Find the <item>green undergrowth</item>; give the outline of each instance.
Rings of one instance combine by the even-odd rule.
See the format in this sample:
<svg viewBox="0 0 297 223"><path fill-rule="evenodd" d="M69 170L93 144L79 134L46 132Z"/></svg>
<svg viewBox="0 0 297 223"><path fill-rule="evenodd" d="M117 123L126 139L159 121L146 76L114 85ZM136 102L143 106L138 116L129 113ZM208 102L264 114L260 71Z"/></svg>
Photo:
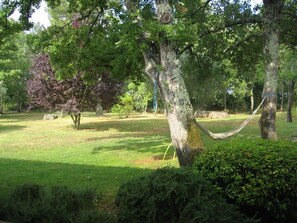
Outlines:
<svg viewBox="0 0 297 223"><path fill-rule="evenodd" d="M116 197L116 204L119 210L118 215L118 223L137 223L142 222L153 223L158 222L169 223L173 222L178 223L190 222L211 223L256 223L257 221L248 218L240 212L236 206L228 204L223 198L221 198L212 185L196 174L191 169L179 168L162 168L148 175L128 182L122 185L119 190Z"/></svg>
<svg viewBox="0 0 297 223"><path fill-rule="evenodd" d="M55 186L50 188L46 188L42 186L33 184L26 184L17 187L11 194L7 200L2 206L0 210L0 218L7 220L11 222L34 223L46 222L51 223L96 223L100 222L109 223L115 222L115 216L110 213L103 210L99 206L102 201L102 194L98 193L97 191L88 189L78 190L70 190L69 188L62 186Z"/></svg>

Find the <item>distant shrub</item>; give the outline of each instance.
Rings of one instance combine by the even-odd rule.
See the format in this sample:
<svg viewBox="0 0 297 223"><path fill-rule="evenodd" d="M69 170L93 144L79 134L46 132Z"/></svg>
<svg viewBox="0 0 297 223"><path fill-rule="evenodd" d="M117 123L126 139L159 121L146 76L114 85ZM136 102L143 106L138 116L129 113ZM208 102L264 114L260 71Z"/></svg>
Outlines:
<svg viewBox="0 0 297 223"><path fill-rule="evenodd" d="M118 223L153 223L158 222L167 223L189 223L193 222L206 223L222 223L255 222L254 220L250 220L240 213L235 206L227 204L215 191L211 185L188 169L163 168L156 171L151 174L128 182L122 185L119 190L116 197L116 204L118 207Z"/></svg>
<svg viewBox="0 0 297 223"><path fill-rule="evenodd" d="M286 141L279 141L259 140L236 140L219 144L210 149L205 150L203 154L197 158L194 168L201 174L217 186L225 198L240 206L242 211L251 216L261 217L262 222L277 223L285 222L290 223L297 222L297 145Z"/></svg>
<svg viewBox="0 0 297 223"><path fill-rule="evenodd" d="M116 113L120 116L118 117L124 118L129 117L133 110L133 96L127 93L119 97L119 102L113 106L111 110L112 110L113 113Z"/></svg>
<svg viewBox="0 0 297 223"><path fill-rule="evenodd" d="M73 222L89 223L98 222L98 218L102 222L113 222L111 216L99 212L97 204L102 197L93 190L72 191L66 187L53 187L48 190L38 185L28 184L16 188L16 189L11 195L4 208L5 219L12 222L33 223L47 222L48 223L75 223Z"/></svg>

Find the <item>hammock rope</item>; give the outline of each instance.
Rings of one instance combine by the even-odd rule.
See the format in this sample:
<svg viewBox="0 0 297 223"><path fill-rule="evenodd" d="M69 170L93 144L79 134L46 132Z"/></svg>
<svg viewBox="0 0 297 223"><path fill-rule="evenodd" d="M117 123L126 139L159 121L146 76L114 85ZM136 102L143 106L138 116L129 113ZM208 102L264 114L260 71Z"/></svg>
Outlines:
<svg viewBox="0 0 297 223"><path fill-rule="evenodd" d="M256 114L259 109L262 105L266 98L266 96L265 96L259 105L256 109L246 120L233 130L223 133L214 133L210 131L203 126L197 122L196 121L196 126L200 129L206 134L212 138L216 140L219 139L225 139L230 137L240 132L249 122Z"/></svg>

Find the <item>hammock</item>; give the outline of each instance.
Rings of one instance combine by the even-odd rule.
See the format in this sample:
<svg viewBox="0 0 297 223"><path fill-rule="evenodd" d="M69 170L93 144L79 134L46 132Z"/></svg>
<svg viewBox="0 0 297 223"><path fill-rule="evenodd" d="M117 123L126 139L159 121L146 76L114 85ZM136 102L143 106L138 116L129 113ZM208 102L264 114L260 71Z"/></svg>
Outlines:
<svg viewBox="0 0 297 223"><path fill-rule="evenodd" d="M214 133L210 131L203 126L197 122L196 121L196 126L200 129L206 134L212 138L216 140L217 139L225 139L234 135L241 131L249 122L255 115L265 100L266 98L266 96L265 96L258 107L256 109L246 120L233 130L223 133Z"/></svg>

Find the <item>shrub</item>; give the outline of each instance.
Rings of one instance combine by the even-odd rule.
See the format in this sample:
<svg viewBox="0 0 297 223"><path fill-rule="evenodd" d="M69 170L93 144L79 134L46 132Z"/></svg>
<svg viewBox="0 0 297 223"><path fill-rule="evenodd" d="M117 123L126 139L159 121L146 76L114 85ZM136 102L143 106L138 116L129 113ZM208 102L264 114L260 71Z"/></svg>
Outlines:
<svg viewBox="0 0 297 223"><path fill-rule="evenodd" d="M112 108L112 112L115 113L116 113L120 116L118 117L129 117L131 113L133 110L133 100L132 96L126 93L120 97L119 98L119 103L114 105Z"/></svg>
<svg viewBox="0 0 297 223"><path fill-rule="evenodd" d="M197 158L195 165L195 169L202 175L215 184L225 197L229 200L240 206L243 211L249 215L260 217L263 222L287 222L297 222L297 190L297 146L289 142L283 141L274 141L257 139L259 140L236 140L218 144L213 148L205 150L203 154Z"/></svg>
<svg viewBox="0 0 297 223"><path fill-rule="evenodd" d="M98 202L102 197L93 190L72 191L66 187L53 187L48 190L38 185L28 184L16 188L16 189L11 195L4 208L5 219L13 222L32 223L38 222L61 223L84 222L90 223L95 222L99 219L106 219L100 222L112 222L111 216L98 211Z"/></svg>
<svg viewBox="0 0 297 223"><path fill-rule="evenodd" d="M116 221L115 217L110 214L101 211L95 210L82 210L84 211L80 211L80 212L76 218L74 219L73 223L115 223Z"/></svg>
<svg viewBox="0 0 297 223"><path fill-rule="evenodd" d="M22 222L26 223L33 222L42 222L42 216L44 212L44 208L41 208L42 204L42 197L44 196L44 192L41 187L42 186L30 184L26 184L16 188L9 198L8 202L4 206L4 214L5 220L16 222Z"/></svg>
<svg viewBox="0 0 297 223"><path fill-rule="evenodd" d="M188 222L211 223L254 222L254 220L250 220L240 213L235 206L227 204L215 191L211 185L188 169L163 168L156 171L149 175L124 183L120 188L116 197L116 204L119 208L118 219L118 223L135 223L139 222L148 223L163 222L161 223L171 222L181 223Z"/></svg>

